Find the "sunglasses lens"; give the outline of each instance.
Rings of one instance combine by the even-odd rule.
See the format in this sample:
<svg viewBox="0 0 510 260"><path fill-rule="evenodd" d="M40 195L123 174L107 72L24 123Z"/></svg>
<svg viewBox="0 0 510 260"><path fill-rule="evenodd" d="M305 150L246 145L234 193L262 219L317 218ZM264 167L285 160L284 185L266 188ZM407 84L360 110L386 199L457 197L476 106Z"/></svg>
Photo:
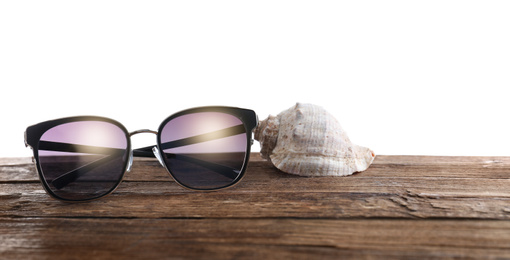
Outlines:
<svg viewBox="0 0 510 260"><path fill-rule="evenodd" d="M247 160L248 144L248 137L245 126L241 120L235 116L229 114L217 112L197 112L176 117L167 122L160 130L159 141L160 149L164 154L164 162L176 181L187 187L194 189L206 190L217 189L229 186L237 182L242 174L242 170Z"/></svg>
<svg viewBox="0 0 510 260"><path fill-rule="evenodd" d="M51 128L42 135L38 145L38 153L40 173L47 189L57 197L66 200L85 200L97 198L110 193L119 183L125 170L128 153L128 139L124 130L115 124L101 121L79 121L62 124Z"/></svg>

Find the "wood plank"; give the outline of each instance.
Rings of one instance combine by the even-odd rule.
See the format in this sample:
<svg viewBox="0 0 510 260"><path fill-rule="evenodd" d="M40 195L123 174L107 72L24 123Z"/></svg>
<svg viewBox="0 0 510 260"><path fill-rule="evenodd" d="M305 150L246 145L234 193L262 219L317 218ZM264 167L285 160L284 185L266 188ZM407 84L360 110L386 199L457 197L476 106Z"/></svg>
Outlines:
<svg viewBox="0 0 510 260"><path fill-rule="evenodd" d="M215 192L195 192L184 189L175 183L155 159L135 159L133 171L126 174L124 181L113 194L102 199L85 203L67 203L52 199L43 190L30 158L0 158L0 258L14 259L57 258L95 259L123 257L157 258L256 259L292 259L429 258L510 258L510 157L378 156L371 167L365 172L346 177L305 178L282 173L254 154L244 180L233 188Z"/></svg>
<svg viewBox="0 0 510 260"><path fill-rule="evenodd" d="M161 257L176 258L183 257L216 259L220 258L279 259L283 258L302 259L327 259L371 257L392 257L409 258L446 257L450 258L463 257L481 257L485 258L510 257L510 221L481 221L429 220L425 221L393 220L357 220L263 219L109 219L93 218L89 219L63 218L26 218L22 219L0 218L0 237L2 257L21 259L34 259L40 256L82 259L120 257ZM68 239L72 233L73 239Z"/></svg>
<svg viewBox="0 0 510 260"><path fill-rule="evenodd" d="M0 184L1 194L0 216L66 216L71 213L76 216L87 217L101 216L106 217L140 217L149 218L172 217L274 217L315 218L381 217L400 218L461 218L510 219L510 197L494 196L481 196L479 192L469 195L469 189L461 196L453 196L448 193L442 195L437 192L432 196L408 192L402 192L398 189L388 192L353 192L331 191L317 192L304 190L300 191L263 189L246 191L241 187L219 192L199 193L185 190L173 183L158 183L126 183L113 194L102 199L86 203L67 203L51 199L37 184L26 184L27 190L35 189L35 192L28 192L13 184Z"/></svg>
<svg viewBox="0 0 510 260"><path fill-rule="evenodd" d="M465 218L510 219L510 179L503 175L510 173L510 164L508 158L473 158L478 162L477 167L473 166L471 161L461 157L452 158L453 167L440 158L405 156L396 161L392 156L383 157L367 171L347 177L331 177L307 178L285 174L277 170L268 162L254 156L254 161L250 165L245 177L237 187L221 191L204 193L185 190L176 184L154 159L136 159L133 171L127 174L126 179L112 195L83 205L72 205L51 199L44 191L36 178L23 178L5 181L6 177L17 172L25 173L30 172L27 162L3 165L0 172L4 179L0 184L0 198L3 202L0 206L0 216L66 216L69 212L61 207L74 211L76 216L141 217L153 218L166 217L218 217L222 216L241 217L346 218L350 217L431 218ZM498 165L486 169L499 170L489 179L489 173L485 173L486 178L477 178L473 172L469 178L459 174L459 168L469 171L483 165ZM435 161L439 161L438 165L443 165L441 170L432 175L430 170L424 170ZM179 211L169 210L177 207ZM24 210L19 211L21 204ZM380 161L390 162L385 164Z"/></svg>
<svg viewBox="0 0 510 260"><path fill-rule="evenodd" d="M355 174L348 178L358 177L381 178L389 176L396 178L399 177L433 177L466 178L510 179L510 157L466 157L416 156L390 156L378 155L369 169L364 172ZM38 178L34 164L30 158L0 158L0 182L27 181L38 181ZM126 174L125 180L138 181L171 181L169 175L156 159L149 158L135 158L132 171ZM255 175L251 177L267 178L268 176L281 177L288 175L278 170L268 162L261 158L259 154L253 153L251 157L248 171Z"/></svg>

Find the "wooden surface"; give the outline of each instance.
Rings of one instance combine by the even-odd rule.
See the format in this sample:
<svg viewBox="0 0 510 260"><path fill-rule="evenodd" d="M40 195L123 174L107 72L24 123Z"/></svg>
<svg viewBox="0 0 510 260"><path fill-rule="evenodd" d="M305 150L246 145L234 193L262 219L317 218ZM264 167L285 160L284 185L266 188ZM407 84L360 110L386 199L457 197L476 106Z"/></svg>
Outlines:
<svg viewBox="0 0 510 260"><path fill-rule="evenodd" d="M0 159L0 259L109 259L113 258L192 259L279 259L399 258L408 259L453 258L474 258L493 259L510 258L510 157L441 157L419 156L377 156L374 163L367 171L347 177L305 178L283 174L254 153L244 179L233 188L215 192L195 192L186 190L175 184L158 162L152 159L136 159L132 170L114 193L102 199L86 203L66 203L52 199L43 191L30 158Z"/></svg>

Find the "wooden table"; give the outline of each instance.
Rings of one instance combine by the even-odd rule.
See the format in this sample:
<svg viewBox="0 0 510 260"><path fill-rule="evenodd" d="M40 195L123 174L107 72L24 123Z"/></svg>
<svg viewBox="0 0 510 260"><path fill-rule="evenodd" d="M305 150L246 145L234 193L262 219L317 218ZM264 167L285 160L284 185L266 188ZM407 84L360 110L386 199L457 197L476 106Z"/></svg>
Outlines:
<svg viewBox="0 0 510 260"><path fill-rule="evenodd" d="M86 203L66 203L52 199L44 192L30 158L0 159L0 259L74 258L79 259L104 259L133 257L160 259L187 258L210 259L303 259L378 258L510 258L510 157L442 157L420 156L379 156L367 171L347 177L305 178L284 174L254 153L245 177L238 186L221 191L204 193L187 191L176 184L155 159L137 159L131 172L127 173L124 181L113 194L102 199Z"/></svg>

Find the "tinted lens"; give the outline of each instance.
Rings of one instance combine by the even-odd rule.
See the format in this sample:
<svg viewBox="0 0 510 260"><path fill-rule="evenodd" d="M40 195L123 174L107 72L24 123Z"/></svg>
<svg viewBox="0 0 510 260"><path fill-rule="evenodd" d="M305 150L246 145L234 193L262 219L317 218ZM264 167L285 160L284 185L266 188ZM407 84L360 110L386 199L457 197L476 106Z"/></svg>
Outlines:
<svg viewBox="0 0 510 260"><path fill-rule="evenodd" d="M233 115L217 112L197 112L199 113L186 114L172 119L164 125L160 132L159 143L167 167L175 179L184 186L195 189L217 189L231 185L239 179L247 158L247 150L248 146L246 128L242 121Z"/></svg>
<svg viewBox="0 0 510 260"><path fill-rule="evenodd" d="M128 140L125 132L117 125L101 121L80 121L62 124L51 128L42 135L38 145L39 164L43 180L50 191L56 196L66 200L84 200L96 198L109 193L118 185L124 172L128 153Z"/></svg>

